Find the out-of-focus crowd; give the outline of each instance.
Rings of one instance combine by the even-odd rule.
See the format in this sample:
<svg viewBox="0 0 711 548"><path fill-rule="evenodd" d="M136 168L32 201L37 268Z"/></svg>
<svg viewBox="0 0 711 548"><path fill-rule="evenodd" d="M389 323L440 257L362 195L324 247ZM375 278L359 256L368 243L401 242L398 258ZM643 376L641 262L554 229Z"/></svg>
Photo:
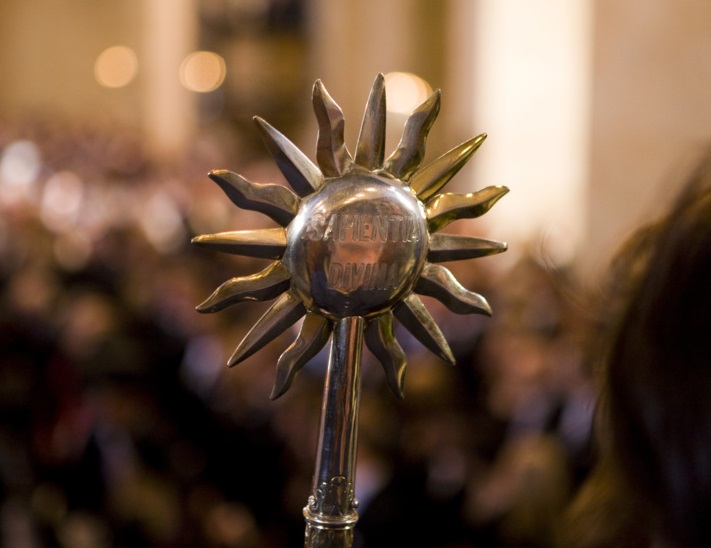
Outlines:
<svg viewBox="0 0 711 548"><path fill-rule="evenodd" d="M227 167L261 183L280 178L268 158L235 154L237 136L197 140L187 153L167 167L151 164L138 136L109 128L99 129L44 122L4 122L0 130L0 545L14 548L193 547L293 547L303 545L302 509L310 492L326 351L307 365L288 393L274 402L269 399L277 357L295 337L290 331L235 368L226 368L227 357L269 303L245 303L213 315L199 315L194 309L220 282L262 270L261 261L205 251L188 245L194 234L270 226L264 216L236 209L205 175L211 169ZM576 288L563 272L543 266L529 256L504 273L490 270L492 258L450 266L464 286L487 296L494 309L494 318L458 316L427 300L458 360L451 369L402 331L395 334L409 357L404 402L389 393L379 363L365 350L356 493L360 501L356 545L361 547L417 545L435 547L550 546L553 526L591 465L590 433L594 396L583 345L584 330L572 298Z"/></svg>

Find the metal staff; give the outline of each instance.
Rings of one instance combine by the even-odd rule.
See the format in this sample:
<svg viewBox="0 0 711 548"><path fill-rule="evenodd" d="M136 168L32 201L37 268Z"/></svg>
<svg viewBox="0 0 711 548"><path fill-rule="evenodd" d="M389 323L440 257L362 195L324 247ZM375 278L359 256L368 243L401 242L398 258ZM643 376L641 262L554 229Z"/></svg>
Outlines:
<svg viewBox="0 0 711 548"><path fill-rule="evenodd" d="M338 321L335 326L325 386L312 493L304 510L304 516L306 521L305 544L306 548L329 547L350 547L353 542L353 528L358 520L357 505L354 488L358 428L358 415L360 384L360 370L364 319L360 317L350 317Z"/></svg>
<svg viewBox="0 0 711 548"><path fill-rule="evenodd" d="M292 142L261 118L254 117L259 131L292 190L277 184L257 184L225 169L208 174L237 206L266 214L278 224L278 228L228 232L198 236L192 242L230 253L273 260L270 265L259 273L226 281L196 309L201 312L214 312L233 304L251 300L277 300L243 338L227 364L232 366L247 358L303 317L299 335L278 359L272 400L285 393L302 367L333 337L323 402L313 487L305 509L305 547L350 547L358 515L354 488L362 340L383 365L387 383L398 397L403 397L406 356L392 333L395 318L430 350L452 365L455 359L444 336L417 294L432 296L458 314L491 314L486 298L464 288L441 262L481 257L505 251L505 243L467 236L437 233L454 220L481 216L509 189L494 185L469 194L439 193L486 139L485 133L463 143L421 168L426 138L440 108L440 91L436 91L408 117L399 146L388 158L384 157L386 107L384 77L378 74L369 96L354 155L344 145L344 114L319 81L313 87L313 106L319 125L316 166Z"/></svg>

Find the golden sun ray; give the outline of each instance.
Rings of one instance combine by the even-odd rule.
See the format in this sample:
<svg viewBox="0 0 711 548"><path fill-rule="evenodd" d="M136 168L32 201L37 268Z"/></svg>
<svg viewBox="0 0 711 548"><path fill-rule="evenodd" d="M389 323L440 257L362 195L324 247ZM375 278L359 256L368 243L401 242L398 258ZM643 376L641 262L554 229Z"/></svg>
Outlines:
<svg viewBox="0 0 711 548"><path fill-rule="evenodd" d="M277 165L289 183L299 196L304 197L312 193L320 187L323 182L323 173L311 162L312 161L282 134L261 118L253 117L267 147L273 156Z"/></svg>
<svg viewBox="0 0 711 548"><path fill-rule="evenodd" d="M248 276L231 279L221 285L202 303L196 308L200 312L216 312L236 303L247 301L264 301L276 298L290 287L290 275L281 262L274 262L261 272Z"/></svg>
<svg viewBox="0 0 711 548"><path fill-rule="evenodd" d="M425 151L425 140L439 112L440 107L441 93L437 90L419 107L409 116L405 124L402 138L398 146L385 163L384 169L398 179L406 182L422 161Z"/></svg>
<svg viewBox="0 0 711 548"><path fill-rule="evenodd" d="M384 367L386 382L396 395L403 397L407 358L394 335L395 318L424 346L450 364L456 359L440 329L416 293L436 298L456 314L491 314L486 298L463 287L448 269L437 263L482 257L505 251L506 243L467 236L435 233L456 220L477 217L487 212L507 191L505 186L493 186L468 194L438 193L484 143L485 133L465 142L421 168L427 136L439 112L441 95L438 89L408 117L397 149L384 160L386 104L384 77L377 75L368 99L353 157L344 142L344 115L319 80L314 84L312 102L318 125L316 165L285 136L259 117L254 118L265 143L292 190L278 184L258 184L228 170L213 170L209 175L237 207L263 213L275 221L280 228L225 232L194 237L195 244L239 255L269 259L274 261L260 273L228 280L196 308L201 312L216 312L239 302L278 299L245 336L227 363L232 366L249 357L304 317L298 336L278 360L272 398L278 398L288 390L300 369L326 345L337 321L357 315L365 319L364 341Z"/></svg>
<svg viewBox="0 0 711 548"><path fill-rule="evenodd" d="M282 228L274 228L272 229L265 229L225 232L198 236L193 238L192 242L199 245L209 247L227 253L259 258L278 259L282 257L286 248L286 231Z"/></svg>
<svg viewBox="0 0 711 548"><path fill-rule="evenodd" d="M454 365L455 359L453 354L444 336L434 320L420 299L415 294L410 294L392 309L395 316L422 344L449 364Z"/></svg>
<svg viewBox="0 0 711 548"><path fill-rule="evenodd" d="M404 395L404 382L407 357L394 336L392 313L386 313L378 316L368 323L365 330L364 337L366 344L371 351L382 364L386 375L386 380L392 391L402 399Z"/></svg>
<svg viewBox="0 0 711 548"><path fill-rule="evenodd" d="M356 147L356 155L355 160L356 164L371 171L375 171L381 167L384 159L386 102L384 83L384 76L379 74L374 83L367 103Z"/></svg>
<svg viewBox="0 0 711 548"><path fill-rule="evenodd" d="M280 357L277 363L276 379L270 399L276 399L287 391L300 369L324 347L328 340L332 331L332 327L329 321L325 317L309 312L303 322L299 334L295 340Z"/></svg>
<svg viewBox="0 0 711 548"><path fill-rule="evenodd" d="M257 322L247 334L228 361L228 366L233 366L246 359L282 333L307 313L302 301L289 291L281 295L278 299Z"/></svg>
<svg viewBox="0 0 711 548"><path fill-rule="evenodd" d="M314 85L312 103L319 126L317 145L317 161L325 177L337 177L348 171L352 166L353 160L344 142L344 130L345 122L343 112L327 92L321 81L317 80Z"/></svg>
<svg viewBox="0 0 711 548"><path fill-rule="evenodd" d="M270 217L282 227L286 227L291 222L298 212L300 201L299 197L286 187L275 184L261 184L248 181L242 176L226 170L214 170L208 176L219 185L234 204L243 209L259 211Z"/></svg>

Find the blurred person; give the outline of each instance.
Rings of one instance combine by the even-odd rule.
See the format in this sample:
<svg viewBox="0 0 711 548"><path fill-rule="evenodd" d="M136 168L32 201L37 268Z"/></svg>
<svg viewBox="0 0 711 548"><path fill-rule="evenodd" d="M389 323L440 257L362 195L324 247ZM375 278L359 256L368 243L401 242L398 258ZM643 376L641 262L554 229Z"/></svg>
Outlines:
<svg viewBox="0 0 711 548"><path fill-rule="evenodd" d="M590 381L585 371L577 336L578 312L568 294L573 288L564 271L552 269L533 256L527 254L512 268L502 285L507 289L501 292L492 325L483 338L475 361L482 375L484 412L500 425L500 438L487 459L469 477L463 512L466 520L471 524L478 546L547 547L551 545L556 525L569 501L573 486L587 473L590 426L593 408Z"/></svg>
<svg viewBox="0 0 711 548"><path fill-rule="evenodd" d="M612 300L603 311L614 318L604 336L610 340L602 346L602 390L598 408L600 462L579 493L561 528L560 545L565 547L648 546L671 548L711 546L711 402L708 391L711 381L711 339L708 332L711 321L711 155L707 154L664 219L641 229L623 247L612 268Z"/></svg>

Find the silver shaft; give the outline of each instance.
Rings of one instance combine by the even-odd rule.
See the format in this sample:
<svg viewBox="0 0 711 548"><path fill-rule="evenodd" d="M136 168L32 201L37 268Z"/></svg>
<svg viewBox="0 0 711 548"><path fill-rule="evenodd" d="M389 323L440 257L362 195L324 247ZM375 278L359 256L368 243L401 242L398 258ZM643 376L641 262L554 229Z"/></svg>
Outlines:
<svg viewBox="0 0 711 548"><path fill-rule="evenodd" d="M353 529L358 519L357 502L354 489L360 391L360 375L364 321L362 317L349 317L337 321L334 329L321 413L319 437L312 491L304 511L306 523L305 548L351 548L353 541Z"/></svg>

